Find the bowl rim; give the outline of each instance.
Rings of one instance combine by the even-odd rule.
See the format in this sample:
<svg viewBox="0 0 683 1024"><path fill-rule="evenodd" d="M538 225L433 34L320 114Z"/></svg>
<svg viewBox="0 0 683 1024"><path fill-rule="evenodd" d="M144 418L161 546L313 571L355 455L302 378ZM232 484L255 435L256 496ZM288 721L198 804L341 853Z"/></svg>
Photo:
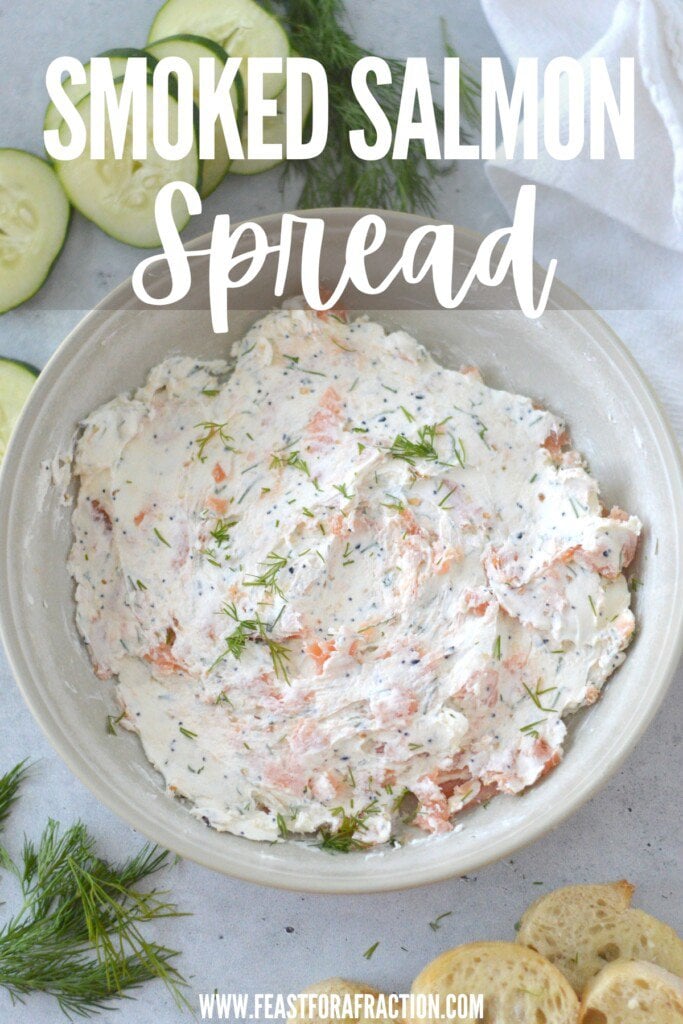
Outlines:
<svg viewBox="0 0 683 1024"><path fill-rule="evenodd" d="M598 791L621 766L651 722L667 692L683 650L683 601L673 610L669 630L675 641L661 646L653 667L659 684L649 691L649 700L639 704L639 715L625 742L600 773L588 773L561 803L549 804L531 821L492 838L485 855L473 853L460 859L455 866L447 855L436 864L421 868L409 867L388 876L379 875L368 885L350 871L341 880L331 883L312 874L301 875L294 886L291 874L275 866L252 863L249 857L234 857L229 867L215 864L213 852L198 848L194 840L159 822L150 830L144 812L125 800L113 784L89 775L87 759L57 724L41 694L40 672L35 672L21 645L20 621L8 583L8 569L13 557L4 536L0 556L0 632L13 676L25 702L46 738L71 771L106 807L147 838L200 865L239 880L295 892L350 894L403 890L441 881L481 868L535 842L563 822ZM606 321L570 288L556 278L547 309L566 309L585 326L585 321L600 334L598 344L609 353L637 391L641 406L656 435L676 510L675 530L683 547L683 456L660 400L629 350ZM43 398L73 354L86 341L89 328L105 312L116 313L115 299L130 293L130 276L113 289L72 328L46 363L15 428L0 473L0 537L8 524L26 425L31 422ZM294 211L298 217L321 216L330 221L356 218L369 213L400 220L407 225L448 223L421 215L377 209L337 207ZM456 234L478 246L484 236L473 230L454 225ZM250 222L265 226L278 222L287 211L251 218ZM212 238L211 231L184 243L187 250L207 246ZM357 861L356 855L343 862L351 864ZM553 295L562 297L562 302L553 301Z"/></svg>

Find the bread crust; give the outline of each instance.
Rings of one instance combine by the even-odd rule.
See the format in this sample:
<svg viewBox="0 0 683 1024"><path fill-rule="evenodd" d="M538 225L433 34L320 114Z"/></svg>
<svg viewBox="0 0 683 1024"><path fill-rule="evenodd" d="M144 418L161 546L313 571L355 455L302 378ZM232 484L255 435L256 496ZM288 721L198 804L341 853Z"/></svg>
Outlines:
<svg viewBox="0 0 683 1024"><path fill-rule="evenodd" d="M608 966L589 983L582 997L579 1024L683 1024L683 981L678 977L649 962L629 961L620 961Z"/></svg>
<svg viewBox="0 0 683 1024"><path fill-rule="evenodd" d="M447 995L468 994L483 995L486 1024L576 1024L579 1010L578 998L564 976L541 955L518 944L506 942L480 942L460 946L446 952L427 965L414 981L411 990L414 994L437 994L444 1002ZM411 1024L426 1024L416 1021Z"/></svg>
<svg viewBox="0 0 683 1024"><path fill-rule="evenodd" d="M541 897L522 916L516 942L539 952L553 963L568 979L579 996L588 983L610 963L620 959L649 961L677 975L683 975L683 943L674 930L656 918L630 906L635 887L624 880L615 883L563 887Z"/></svg>
<svg viewBox="0 0 683 1024"><path fill-rule="evenodd" d="M376 996L381 995L378 990L364 983L337 977L333 977L312 984L300 991L306 994L320 994L345 996L346 995L365 994ZM317 1015L313 1016L305 1015L300 1001L296 1011L287 1018L288 1024L346 1024L362 1024L365 1018L348 1017L341 1019ZM374 1024L383 1024L380 1020Z"/></svg>

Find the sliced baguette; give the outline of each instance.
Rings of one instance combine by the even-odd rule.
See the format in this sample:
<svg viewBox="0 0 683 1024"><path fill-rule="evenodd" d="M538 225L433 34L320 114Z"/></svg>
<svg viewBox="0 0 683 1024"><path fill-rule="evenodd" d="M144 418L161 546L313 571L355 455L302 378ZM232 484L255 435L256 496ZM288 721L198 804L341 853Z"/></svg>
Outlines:
<svg viewBox="0 0 683 1024"><path fill-rule="evenodd" d="M555 965L568 979L579 996L589 981L609 963L618 960L641 960L653 963L677 975L683 975L683 943L672 928L640 910L630 907L634 887L624 880L612 884L571 886L559 889L540 898L523 914L516 942L538 951Z"/></svg>
<svg viewBox="0 0 683 1024"><path fill-rule="evenodd" d="M683 1024L683 983L679 977L651 963L639 961L620 961L610 965L600 972L587 986L581 1002L580 1024Z"/></svg>
<svg viewBox="0 0 683 1024"><path fill-rule="evenodd" d="M441 1014L447 1013L446 999L450 994L483 995L484 1020L489 1024L577 1024L579 1008L578 1000L570 985L558 970L535 951L508 942L481 942L461 946L444 953L426 966L412 984L412 993L439 996ZM457 1018L470 1024L480 1018Z"/></svg>
<svg viewBox="0 0 683 1024"><path fill-rule="evenodd" d="M330 978L309 986L301 991L303 993L321 995L353 996L357 994L365 994L375 997L381 994L377 990L365 984L338 978ZM334 1013L327 1015L321 1015L317 1013L311 1016L303 1000L299 998L296 1011L287 1017L289 1024L334 1024L361 1024L368 1018L364 1015L358 1016L340 1016ZM370 1018L377 1024L381 1024L381 1019L370 1014Z"/></svg>

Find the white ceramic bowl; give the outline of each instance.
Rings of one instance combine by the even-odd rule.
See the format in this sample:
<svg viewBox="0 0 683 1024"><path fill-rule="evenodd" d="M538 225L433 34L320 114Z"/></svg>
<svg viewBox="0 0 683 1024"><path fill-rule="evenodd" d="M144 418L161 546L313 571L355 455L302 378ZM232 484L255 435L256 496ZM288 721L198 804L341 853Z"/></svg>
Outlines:
<svg viewBox="0 0 683 1024"><path fill-rule="evenodd" d="M576 447L585 453L602 486L605 504L617 503L642 517L644 532L635 573L644 582L634 598L639 633L623 667L611 678L599 703L571 719L564 760L547 778L519 798L502 797L464 817L462 830L394 850L336 856L302 844L259 844L207 828L167 795L133 734L106 735L106 715L113 710L112 685L97 680L75 627L72 587L65 565L70 539L69 515L43 466L67 448L80 419L104 401L143 382L148 369L173 352L211 358L223 355L232 339L212 334L208 311L142 309L125 283L70 333L39 378L7 454L0 483L1 564L0 613L6 647L25 700L54 747L83 782L112 810L153 840L208 867L247 880L292 889L347 893L408 887L472 871L515 850L553 828L593 794L633 747L660 703L680 655L683 617L683 485L679 453L660 407L632 359L604 322L569 291L557 284L547 314L533 323L509 307L502 289L478 294L486 309L435 310L421 289L394 291L392 302L413 308L371 314L386 323L404 326L450 367L476 362L488 383L530 395L567 418ZM240 299L252 309L231 309L231 334L237 337L271 303L269 270ZM327 212L326 274L340 267L344 236L358 211L336 210ZM387 213L393 250L422 219ZM470 232L457 232L456 250L461 269L469 264L479 242ZM198 283L206 278L206 261L196 258L194 272ZM260 220L270 234L278 230L278 215ZM297 277L293 270L287 294L297 293Z"/></svg>

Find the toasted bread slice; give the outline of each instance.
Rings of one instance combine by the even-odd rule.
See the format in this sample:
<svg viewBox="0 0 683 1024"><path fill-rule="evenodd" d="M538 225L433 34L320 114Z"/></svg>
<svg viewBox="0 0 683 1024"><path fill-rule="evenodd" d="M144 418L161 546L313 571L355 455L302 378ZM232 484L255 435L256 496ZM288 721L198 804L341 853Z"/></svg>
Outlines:
<svg viewBox="0 0 683 1024"><path fill-rule="evenodd" d="M370 1014L361 1013L359 1017L354 1015L347 1016L335 1011L330 1007L330 1013L321 1015L319 1011L325 1007L306 1006L305 1001L301 999L301 994L308 994L328 996L338 996L342 999L346 996L367 995L371 997L376 997L381 994L375 989L365 984L339 978L331 978L313 984L302 990L297 1005L296 1011L287 1017L289 1024L344 1024L360 1024L368 1018L372 1018L376 1024L382 1024L381 1019L375 1017L373 1009ZM374 998L370 1002L370 1007L374 1006Z"/></svg>
<svg viewBox="0 0 683 1024"><path fill-rule="evenodd" d="M413 982L412 989L413 994L437 995L440 999L440 1011L443 1015L447 1009L446 1000L449 995L483 995L484 1020L489 1024L576 1024L579 1011L578 999L563 975L545 959L533 950L508 942L481 942L461 946L446 952L428 964ZM481 1017L460 1018L470 1024Z"/></svg>
<svg viewBox="0 0 683 1024"><path fill-rule="evenodd" d="M581 885L562 888L541 897L523 915L516 941L539 952L553 963L569 980L579 996L588 982L609 963L618 960L641 960L653 963L677 975L683 975L683 943L672 928L640 910L630 908L634 887L625 881L601 885Z"/></svg>
<svg viewBox="0 0 683 1024"><path fill-rule="evenodd" d="M584 993L581 1005L580 1024L683 1024L683 981L678 977L649 962L635 961L619 961L608 966L589 983Z"/></svg>

